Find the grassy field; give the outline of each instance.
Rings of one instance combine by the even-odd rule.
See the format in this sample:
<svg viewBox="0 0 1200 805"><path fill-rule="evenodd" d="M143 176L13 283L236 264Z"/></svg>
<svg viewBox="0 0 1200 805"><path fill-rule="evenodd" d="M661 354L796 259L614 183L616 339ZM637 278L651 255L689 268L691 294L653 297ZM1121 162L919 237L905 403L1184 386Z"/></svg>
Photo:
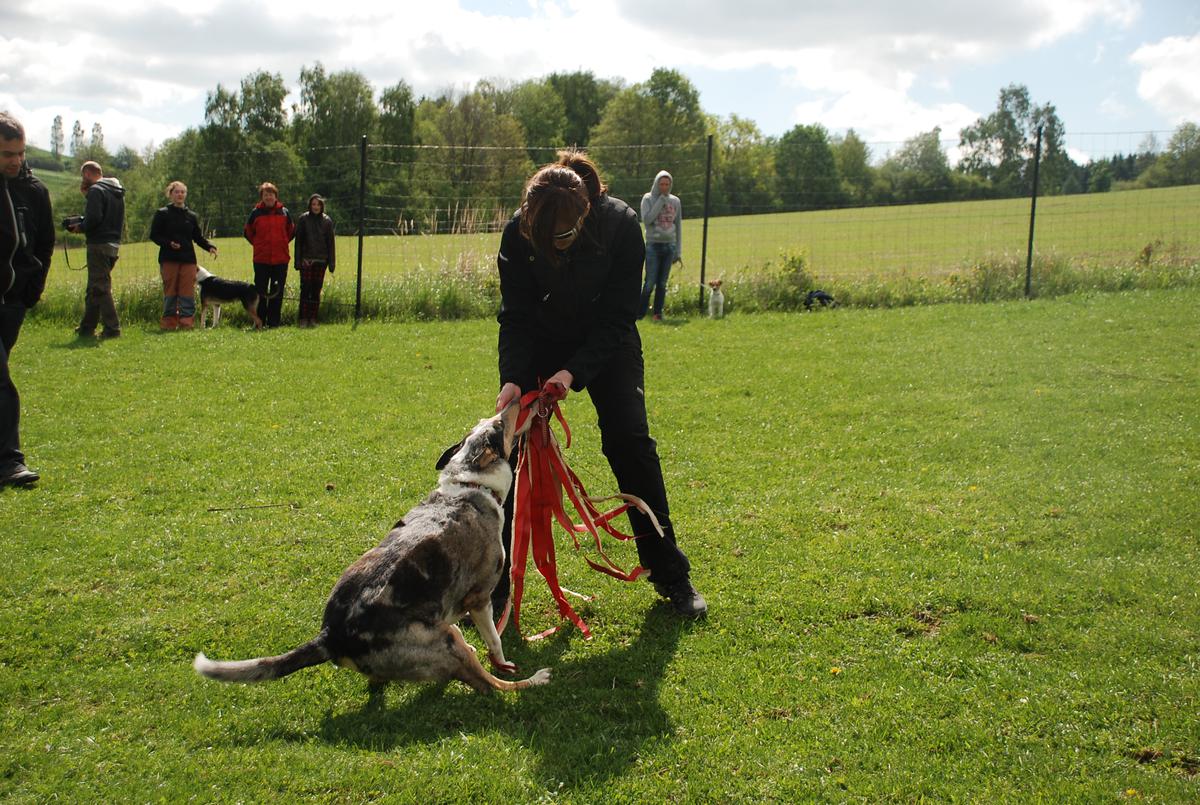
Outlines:
<svg viewBox="0 0 1200 805"><path fill-rule="evenodd" d="M596 638L570 631L523 646L508 632L509 656L523 668L554 667L552 684L522 693L483 697L460 685L391 687L383 709L369 709L362 678L325 665L264 686L226 686L195 677L189 662L197 650L219 659L282 652L313 635L331 582L433 486L435 458L491 407L495 391L495 327L488 321L165 334L134 326L116 342L79 342L43 322L27 326L13 355L27 454L45 478L37 489L0 492L0 789L5 801L652 802L939 801L1195 802L1200 796L1200 597L1196 583L1200 513L1200 290L1192 288L1011 303L674 320L644 329L648 402L679 533L712 612L704 623L678 623L644 583L624 584L591 572L570 552L559 555L564 585L598 595L581 609ZM574 394L565 406L576 437L568 458L594 494L611 491L589 402ZM549 597L535 583L524 619L530 629L555 622Z"/></svg>
<svg viewBox="0 0 1200 805"><path fill-rule="evenodd" d="M805 254L811 270L818 279L911 276L941 278L981 261L1025 256L1029 223L1027 198L716 218L709 221L706 276L732 279L755 273L787 251ZM1128 265L1149 252L1177 261L1200 261L1200 236L1194 222L1200 219L1200 186L1041 198L1035 246L1040 259L1058 258L1080 264L1108 266ZM436 270L493 271L498 234L422 236L374 236L364 239L363 274L369 284ZM117 286L158 281L157 247L150 243L125 244L114 279ZM221 276L248 280L252 274L250 246L243 238L217 238L221 258L202 261ZM683 268L674 269L671 281L686 290L700 281L702 220L694 217L685 220ZM332 281L353 284L358 262L358 238L344 235L337 240L341 269ZM85 279L81 271L68 271L59 248L49 287L81 294ZM84 265L83 249L72 249L68 259L74 269ZM340 230L352 229L350 222L340 221Z"/></svg>

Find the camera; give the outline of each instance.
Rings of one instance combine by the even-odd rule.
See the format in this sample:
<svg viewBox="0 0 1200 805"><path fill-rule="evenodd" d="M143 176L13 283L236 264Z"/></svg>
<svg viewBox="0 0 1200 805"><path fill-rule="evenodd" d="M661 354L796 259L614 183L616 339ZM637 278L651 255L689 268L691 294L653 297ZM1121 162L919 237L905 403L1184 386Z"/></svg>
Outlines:
<svg viewBox="0 0 1200 805"><path fill-rule="evenodd" d="M69 230L73 227L82 225L84 219L84 215L73 215L62 219L61 225L64 229Z"/></svg>

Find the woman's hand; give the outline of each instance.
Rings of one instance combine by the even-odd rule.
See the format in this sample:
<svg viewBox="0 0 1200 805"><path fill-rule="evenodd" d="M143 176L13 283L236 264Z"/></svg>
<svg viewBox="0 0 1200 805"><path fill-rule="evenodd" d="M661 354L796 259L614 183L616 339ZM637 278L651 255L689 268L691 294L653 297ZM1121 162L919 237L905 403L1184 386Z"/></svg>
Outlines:
<svg viewBox="0 0 1200 805"><path fill-rule="evenodd" d="M521 388L514 383L509 382L504 384L498 395L495 410L498 413L506 408L514 401L519 400L522 395Z"/></svg>
<svg viewBox="0 0 1200 805"><path fill-rule="evenodd" d="M208 251L211 256L215 259L218 255L218 249L214 244Z"/></svg>
<svg viewBox="0 0 1200 805"><path fill-rule="evenodd" d="M571 391L571 386L573 382L573 375L569 370L562 369L557 372L546 381L546 385L553 383L559 383L564 389L564 399L567 392Z"/></svg>

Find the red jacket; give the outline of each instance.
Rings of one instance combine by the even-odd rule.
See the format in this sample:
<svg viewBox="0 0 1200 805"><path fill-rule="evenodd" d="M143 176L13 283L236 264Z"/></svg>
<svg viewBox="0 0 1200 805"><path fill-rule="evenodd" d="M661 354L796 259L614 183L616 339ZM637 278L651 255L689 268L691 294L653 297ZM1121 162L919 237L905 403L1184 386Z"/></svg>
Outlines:
<svg viewBox="0 0 1200 805"><path fill-rule="evenodd" d="M259 202L252 211L244 228L244 236L253 246L253 262L270 265L288 264L290 260L288 245L294 236L295 224L288 210L277 200L273 207L267 208L263 202Z"/></svg>

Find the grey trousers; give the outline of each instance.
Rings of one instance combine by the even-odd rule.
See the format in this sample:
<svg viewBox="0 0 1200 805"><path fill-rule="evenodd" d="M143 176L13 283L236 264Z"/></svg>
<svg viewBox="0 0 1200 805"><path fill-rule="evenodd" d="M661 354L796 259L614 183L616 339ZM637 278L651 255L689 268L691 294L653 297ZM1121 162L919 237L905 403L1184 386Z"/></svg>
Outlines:
<svg viewBox="0 0 1200 805"><path fill-rule="evenodd" d="M96 244L88 243L87 248L87 264L88 278L83 315L79 327L80 332L86 334L94 332L98 323L103 323L104 333L120 332L120 322L112 295L111 273L118 259L118 249L108 244Z"/></svg>

